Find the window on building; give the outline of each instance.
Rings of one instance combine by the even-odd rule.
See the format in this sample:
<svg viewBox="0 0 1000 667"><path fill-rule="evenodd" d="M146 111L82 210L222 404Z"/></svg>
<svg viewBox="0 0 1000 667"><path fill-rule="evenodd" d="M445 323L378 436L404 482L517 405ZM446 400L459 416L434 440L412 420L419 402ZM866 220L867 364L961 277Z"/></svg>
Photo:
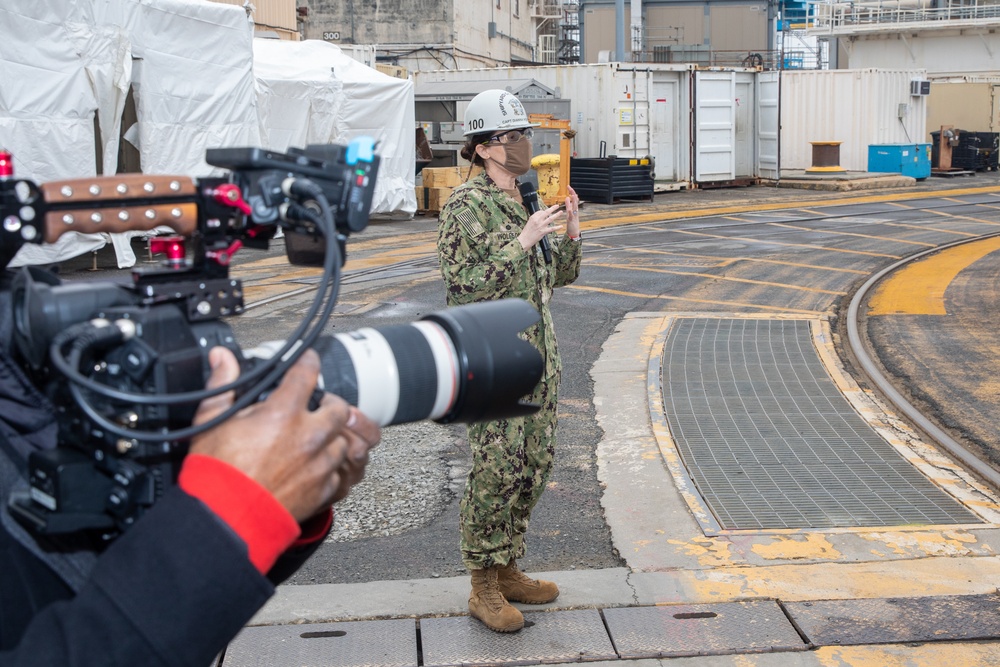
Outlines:
<svg viewBox="0 0 1000 667"><path fill-rule="evenodd" d="M520 0L513 0L513 16L515 17L519 17L519 6Z"/></svg>

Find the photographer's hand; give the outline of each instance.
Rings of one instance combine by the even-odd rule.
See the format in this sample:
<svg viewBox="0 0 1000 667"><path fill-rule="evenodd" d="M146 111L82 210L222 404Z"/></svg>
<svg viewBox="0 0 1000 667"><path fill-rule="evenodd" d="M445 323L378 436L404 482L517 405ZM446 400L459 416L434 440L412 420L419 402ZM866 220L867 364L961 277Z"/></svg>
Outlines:
<svg viewBox="0 0 1000 667"><path fill-rule="evenodd" d="M310 412L308 405L319 376L319 358L310 349L286 374L277 389L264 401L249 407L215 428L193 440L190 452L218 459L238 469L262 486L300 523L347 495L351 487L362 479L370 450L380 439L379 427L340 398L326 393L318 408ZM239 376L239 365L232 353L224 348L214 348L209 355L212 372L208 382L208 387L218 387L233 381ZM194 422L201 423L225 410L232 402L232 394L224 394L202 402Z"/></svg>

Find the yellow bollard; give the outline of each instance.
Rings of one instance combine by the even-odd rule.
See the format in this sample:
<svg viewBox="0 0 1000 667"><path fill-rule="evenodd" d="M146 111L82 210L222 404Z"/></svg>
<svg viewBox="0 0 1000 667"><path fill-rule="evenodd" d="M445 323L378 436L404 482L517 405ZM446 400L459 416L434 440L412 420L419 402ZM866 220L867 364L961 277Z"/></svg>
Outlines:
<svg viewBox="0 0 1000 667"><path fill-rule="evenodd" d="M531 162L531 166L538 174L538 186L537 190L540 198L546 206L550 206L561 201L560 196L560 156L556 154L543 154L534 157Z"/></svg>

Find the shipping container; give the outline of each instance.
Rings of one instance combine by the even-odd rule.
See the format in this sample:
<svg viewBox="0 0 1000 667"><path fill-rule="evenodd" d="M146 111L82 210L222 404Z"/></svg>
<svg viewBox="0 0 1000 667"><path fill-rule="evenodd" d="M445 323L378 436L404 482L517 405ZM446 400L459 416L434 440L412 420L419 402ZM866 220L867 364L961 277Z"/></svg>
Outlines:
<svg viewBox="0 0 1000 667"><path fill-rule="evenodd" d="M554 91L557 98L569 101L571 127L576 133L573 142L573 156L584 158L612 155L631 158L649 157L653 160L657 192L691 186L691 80L694 68L690 65L604 63L598 64L427 71L413 72L416 87L431 82L493 80L502 89L511 81L531 79ZM459 120L464 110L464 103L458 105Z"/></svg>
<svg viewBox="0 0 1000 667"><path fill-rule="evenodd" d="M923 142L927 136L927 95L912 94L911 82L926 80L926 72L922 70L894 70L861 69L853 70L782 71L780 81L780 128L780 163L782 171L808 169L812 164L812 142L840 142L840 166L849 171L863 171L867 169L868 147L875 144L907 144Z"/></svg>
<svg viewBox="0 0 1000 667"><path fill-rule="evenodd" d="M692 146L694 154L694 182L699 185L746 184L760 177L775 178L777 173L776 149L777 135L777 92L775 86L766 84L775 80L772 74L745 69L717 68L699 68L694 75L694 114L695 134ZM764 92L759 91L764 84Z"/></svg>

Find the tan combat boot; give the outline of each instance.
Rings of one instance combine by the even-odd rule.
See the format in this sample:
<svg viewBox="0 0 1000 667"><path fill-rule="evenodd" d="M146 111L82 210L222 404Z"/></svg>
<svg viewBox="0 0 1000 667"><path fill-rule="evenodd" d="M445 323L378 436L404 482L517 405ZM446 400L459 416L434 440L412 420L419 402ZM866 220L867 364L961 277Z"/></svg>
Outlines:
<svg viewBox="0 0 1000 667"><path fill-rule="evenodd" d="M469 600L469 609L472 616L480 621L489 628L498 632L514 632L520 630L524 625L524 620L520 611L512 606L508 602L500 592L497 582L497 567L483 569L472 570L472 590Z"/></svg>
<svg viewBox="0 0 1000 667"><path fill-rule="evenodd" d="M532 604L543 604L555 600L559 594L559 589L555 583L548 581L531 579L519 570L515 561L511 560L507 565L499 568L498 573L498 584L501 594L510 601Z"/></svg>

